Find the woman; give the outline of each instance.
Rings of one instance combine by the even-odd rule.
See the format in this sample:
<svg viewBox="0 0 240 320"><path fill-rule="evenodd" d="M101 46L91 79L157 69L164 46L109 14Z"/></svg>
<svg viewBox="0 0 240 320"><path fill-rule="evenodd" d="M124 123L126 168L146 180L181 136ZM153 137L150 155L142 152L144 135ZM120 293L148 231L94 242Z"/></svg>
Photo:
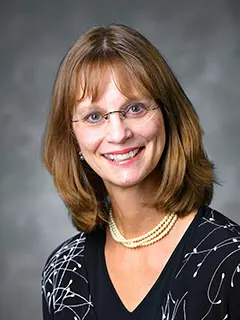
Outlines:
<svg viewBox="0 0 240 320"><path fill-rule="evenodd" d="M71 215L73 223L80 232L59 246L49 257L43 272L42 288L44 320L51 319L77 320L84 319L148 319L189 319L193 320L214 319L240 319L238 304L240 257L239 249L240 227L220 213L208 207L212 199L214 179L213 166L208 159L202 144L202 131L195 111L169 67L157 50L138 32L124 25L112 25L106 28L94 28L82 36L69 51L62 62L56 78L45 141L44 164L52 175L56 186Z"/></svg>

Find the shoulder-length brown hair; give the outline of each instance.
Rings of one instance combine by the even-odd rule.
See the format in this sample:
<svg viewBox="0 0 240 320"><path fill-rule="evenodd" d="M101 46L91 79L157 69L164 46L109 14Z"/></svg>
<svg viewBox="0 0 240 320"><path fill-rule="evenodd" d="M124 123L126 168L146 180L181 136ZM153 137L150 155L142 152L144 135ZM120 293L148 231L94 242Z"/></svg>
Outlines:
<svg viewBox="0 0 240 320"><path fill-rule="evenodd" d="M103 78L110 72L114 75L116 83L119 89L125 96L130 97L134 89L143 94L152 97L161 108L164 119L166 131L166 145L159 163L161 174L159 178L159 188L148 204L166 211L176 212L180 215L186 215L201 205L210 203L213 195L213 166L208 159L202 144L202 132L196 112L165 60L158 51L148 40L135 30L127 26L114 24L106 28L100 27L92 29L83 35L70 49L63 60L57 74L53 91L51 108L45 134L44 147L44 164L52 175L56 186L63 200L71 214L74 225L80 230L88 232L102 222L107 220L108 214L107 192L101 179L85 162L81 162L78 154L79 148L73 132L71 121L79 94L81 95L80 100L90 96L93 101L98 98L103 91Z"/></svg>

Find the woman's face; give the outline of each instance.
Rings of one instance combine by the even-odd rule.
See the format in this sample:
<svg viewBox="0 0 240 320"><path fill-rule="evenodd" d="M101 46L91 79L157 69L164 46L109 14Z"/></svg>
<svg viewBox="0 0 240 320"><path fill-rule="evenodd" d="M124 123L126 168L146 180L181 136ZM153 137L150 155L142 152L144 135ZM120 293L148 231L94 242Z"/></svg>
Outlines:
<svg viewBox="0 0 240 320"><path fill-rule="evenodd" d="M112 113L108 120L104 120L104 126L100 127L91 124L94 120L98 121L99 117L95 112L99 110L103 113L107 113L112 111L121 110L129 101L117 88L112 78L109 77L102 95L98 100L92 103L88 97L79 103L74 114L74 118L82 118L84 114L93 108L95 113L86 119L91 122L90 126L84 127L79 122L73 123L73 129L83 156L85 160L89 165L103 180L107 188L111 186L128 187L140 184L148 177L156 167L162 155L165 144L165 131L163 117L160 108L149 112L136 123L134 119L130 119L122 120L119 113ZM156 106L156 102L152 101L152 106ZM144 97L138 98L141 102Z"/></svg>

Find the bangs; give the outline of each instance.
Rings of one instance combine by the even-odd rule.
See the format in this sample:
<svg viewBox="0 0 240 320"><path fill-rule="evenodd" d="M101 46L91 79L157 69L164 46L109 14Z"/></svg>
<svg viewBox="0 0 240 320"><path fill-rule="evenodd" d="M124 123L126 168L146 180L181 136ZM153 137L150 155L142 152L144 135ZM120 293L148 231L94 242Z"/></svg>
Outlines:
<svg viewBox="0 0 240 320"><path fill-rule="evenodd" d="M77 91L76 102L80 102L86 98L89 98L92 103L96 101L103 95L110 78L112 77L117 88L127 99L135 99L141 97L152 99L152 96L147 88L146 81L142 81L148 77L143 67L137 62L134 63L125 61L120 57L98 57L94 60L89 59L81 64L78 71Z"/></svg>

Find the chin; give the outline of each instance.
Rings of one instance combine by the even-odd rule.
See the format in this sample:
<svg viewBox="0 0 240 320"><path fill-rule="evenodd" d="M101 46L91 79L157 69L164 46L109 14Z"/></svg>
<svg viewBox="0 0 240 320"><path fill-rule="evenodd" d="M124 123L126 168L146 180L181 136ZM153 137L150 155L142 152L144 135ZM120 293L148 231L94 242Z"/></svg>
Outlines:
<svg viewBox="0 0 240 320"><path fill-rule="evenodd" d="M110 180L108 179L104 181L106 185L112 185L117 186L123 188L128 188L139 185L144 181L144 178L142 177L133 177L133 175L128 174L122 176L117 178L118 179Z"/></svg>

